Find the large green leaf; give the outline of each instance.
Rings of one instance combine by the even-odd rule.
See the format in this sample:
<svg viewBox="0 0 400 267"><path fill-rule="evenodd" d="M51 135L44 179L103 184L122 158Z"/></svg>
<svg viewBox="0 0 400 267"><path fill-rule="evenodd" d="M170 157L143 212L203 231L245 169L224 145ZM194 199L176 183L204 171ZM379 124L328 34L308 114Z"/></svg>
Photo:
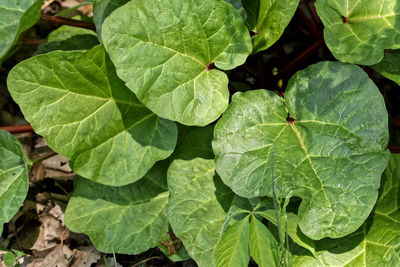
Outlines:
<svg viewBox="0 0 400 267"><path fill-rule="evenodd" d="M339 60L356 64L371 65L382 61L384 49L393 49L400 48L400 4L398 0L350 0L318 0L315 5L318 13L325 27L324 32L325 41L334 56Z"/></svg>
<svg viewBox="0 0 400 267"><path fill-rule="evenodd" d="M395 82L399 85L400 85L400 49L398 50L391 50L385 51L385 53L384 57L381 62L375 65L371 66L372 68L380 73L385 77Z"/></svg>
<svg viewBox="0 0 400 267"><path fill-rule="evenodd" d="M218 122L214 131L213 149L216 155L216 170L226 184L236 193L247 198L266 195L271 196L274 185L277 197L298 196L303 199L299 209L299 226L305 234L314 239L320 239L324 237L342 237L356 230L368 216L377 198L380 177L388 161L389 153L386 149L388 141L388 117L383 98L377 88L364 72L358 66L337 62L321 62L299 72L290 80L285 95L285 103L280 97L269 91L261 90L234 94L231 105ZM274 155L272 161L270 155L272 150ZM272 180L272 169L276 170Z"/></svg>
<svg viewBox="0 0 400 267"><path fill-rule="evenodd" d="M165 171L167 166L165 161L156 164L143 179L133 184L120 187L114 187L102 185L83 178L77 177L75 181L75 189L72 197L69 202L65 215L65 224L71 231L78 232L82 232L88 235L98 250L107 253L137 254L145 251L157 245L159 241L167 240L168 225L168 221L165 210L168 200L169 194L167 190Z"/></svg>
<svg viewBox="0 0 400 267"><path fill-rule="evenodd" d="M254 215L251 218L249 234L249 238L250 254L258 265L260 267L266 267L279 266L279 255L278 244L274 237L264 224L259 221Z"/></svg>
<svg viewBox="0 0 400 267"><path fill-rule="evenodd" d="M18 40L20 34L29 28L33 25L39 20L41 7L43 0L0 0L0 58L1 60Z"/></svg>
<svg viewBox="0 0 400 267"><path fill-rule="evenodd" d="M103 23L105 18L113 12L114 10L130 1L131 0L95 0L93 4L93 20L96 26L96 30L98 34L98 37L101 41L101 37L102 25Z"/></svg>
<svg viewBox="0 0 400 267"><path fill-rule="evenodd" d="M59 153L71 158L71 166L75 172L96 182L108 185L120 186L134 182L144 176L156 161L167 158L172 152L175 146L177 137L177 129L174 123L158 117L142 105L133 94L116 75L114 67L105 52L102 46L97 46L88 52L80 51L73 51L69 52L57 51L31 58L18 64L10 73L8 79L8 87L13 98L20 106L22 111L37 133L45 137L50 147Z"/></svg>
<svg viewBox="0 0 400 267"><path fill-rule="evenodd" d="M238 12L229 4L220 0L167 0L163 1L153 0L133 0L116 10L106 18L103 24L102 37L105 47L116 67L118 75L146 106L161 117L177 121L183 124L204 126L217 119L226 108L228 104L229 94L227 85L228 79L225 73L216 69L211 69L211 64L215 64L217 68L228 70L244 63L251 50L250 36Z"/></svg>
<svg viewBox="0 0 400 267"><path fill-rule="evenodd" d="M252 39L253 43L253 53L259 52L268 48L278 40L291 20L296 10L300 0L242 0L242 2L247 14L247 18L246 23L250 30L254 32Z"/></svg>
<svg viewBox="0 0 400 267"><path fill-rule="evenodd" d="M99 43L96 34L91 30L79 28L71 26L63 25L49 34L45 41L41 43L38 48L34 55L46 53L57 50L67 51L74 50L86 50L90 49Z"/></svg>
<svg viewBox="0 0 400 267"><path fill-rule="evenodd" d="M382 179L382 185L377 203L374 212L358 231L350 235L340 239L327 239L316 242L316 251L314 254L314 264L310 264L310 256L295 255L294 266L355 266L359 267L364 266L400 266L400 212L399 208L400 198L400 155L393 154Z"/></svg>
<svg viewBox="0 0 400 267"><path fill-rule="evenodd" d="M28 173L30 162L25 155L22 147L18 140L8 133L8 132L0 130L0 235L2 232L4 223L8 222L15 214L19 209L26 197L29 186Z"/></svg>
<svg viewBox="0 0 400 267"><path fill-rule="evenodd" d="M191 257L195 260L200 267L204 266L206 267L213 266L213 260L217 244L226 215L225 211L218 202L215 192L217 189L213 181L220 178L215 176L215 172L213 160L209 160L197 158L190 161L178 160L173 161L168 170L168 186L171 194L167 209L169 221L174 232L182 241Z"/></svg>
<svg viewBox="0 0 400 267"><path fill-rule="evenodd" d="M249 216L247 216L242 220L238 221L234 223L226 230L218 244L216 251L216 259L215 259L217 267L247 267L250 259L249 246Z"/></svg>

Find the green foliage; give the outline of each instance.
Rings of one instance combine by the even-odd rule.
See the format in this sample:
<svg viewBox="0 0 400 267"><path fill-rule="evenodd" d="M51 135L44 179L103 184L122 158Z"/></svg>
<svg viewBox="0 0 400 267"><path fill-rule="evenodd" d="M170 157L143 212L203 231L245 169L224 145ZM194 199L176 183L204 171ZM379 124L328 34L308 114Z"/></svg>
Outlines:
<svg viewBox="0 0 400 267"><path fill-rule="evenodd" d="M106 54L102 46L97 46L88 52L80 51L73 51L69 52L59 51L37 56L20 63L11 71L8 77L8 83L10 92L15 101L19 104L25 117L32 125L36 132L45 137L50 147L57 152L71 158L72 169L77 173L96 182L107 185L120 186L134 182L143 177L156 161L167 158L173 151L176 143L177 129L173 122L160 118L143 106L117 76L113 65ZM46 66L52 66L51 70Z"/></svg>
<svg viewBox="0 0 400 267"><path fill-rule="evenodd" d="M325 27L324 34L324 38L326 43L335 57L339 60L346 62L357 64L370 65L376 64L382 60L384 49L395 49L400 48L400 5L398 0L362 0L358 1L340 0L318 0L315 5L318 13Z"/></svg>
<svg viewBox="0 0 400 267"><path fill-rule="evenodd" d="M243 81L229 82L229 78L250 56L271 47L280 37L296 11L300 0L95 0L93 10L97 34L93 31L64 26L50 33L45 42L39 46L35 56L19 63L8 73L7 84L11 95L36 132L44 137L51 148L70 159L70 165L79 176L74 181L74 191L65 214L65 224L72 231L86 233L99 251L110 253L137 254L158 246L173 262L193 258L199 266L247 266L251 258L260 266L400 266L400 232L398 203L400 180L400 158L393 155L381 181L381 176L388 162L388 116L383 98L375 84L361 68L348 63L368 65L399 84L400 6L396 0L374 1L317 0L316 7L323 24L326 43L336 58L344 62L319 62L300 71L291 78L283 97L265 89L255 90ZM22 204L28 189L27 174L31 164L23 153L20 145L11 135L0 131L0 225L8 222ZM0 0L0 58L4 58L21 34L39 19L41 1ZM230 82L229 89L238 88L242 91L234 94L227 89ZM253 55L246 63L256 61Z"/></svg>
<svg viewBox="0 0 400 267"><path fill-rule="evenodd" d="M218 69L209 70L209 66L214 63L217 68L225 70L232 69L239 65L243 64L251 50L250 36L246 29L241 18L233 7L221 1L209 0L192 0L188 1L174 0L163 1L149 0L134 0L119 8L105 19L102 30L102 38L106 49L115 65L119 76L136 95L140 101L156 114L168 119L177 121L183 124L204 126L217 119L226 108L228 104L229 94L227 85L228 81L226 74Z"/></svg>
<svg viewBox="0 0 400 267"><path fill-rule="evenodd" d="M40 11L43 0L0 0L0 58L0 62L5 57L12 47L18 40L21 33L25 31L32 26L39 20L40 16Z"/></svg>
<svg viewBox="0 0 400 267"><path fill-rule="evenodd" d="M316 239L345 236L358 228L367 217L376 201L381 174L385 168L389 155L386 147L388 142L387 115L383 99L375 85L361 69L355 66L338 62L323 62L311 66L295 75L289 82L284 102L280 97L269 91L260 90L234 94L231 105L217 124L214 133L213 148L216 155L216 168L223 181L236 193L243 197L272 196L272 163L275 170L275 188L279 188L277 195L281 197L298 196L303 200L299 208L299 225L303 232L310 237ZM271 163L270 152L274 150L274 159Z"/></svg>
<svg viewBox="0 0 400 267"><path fill-rule="evenodd" d="M0 235L3 230L3 224L7 222L16 214L26 197L29 185L28 172L31 164L30 160L26 157L21 145L17 139L7 132L0 130Z"/></svg>

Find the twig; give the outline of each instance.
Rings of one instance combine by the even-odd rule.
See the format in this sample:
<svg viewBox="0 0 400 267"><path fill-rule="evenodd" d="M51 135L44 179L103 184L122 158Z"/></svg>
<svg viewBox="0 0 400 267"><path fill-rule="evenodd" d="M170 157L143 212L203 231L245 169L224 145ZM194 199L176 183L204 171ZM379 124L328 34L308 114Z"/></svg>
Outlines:
<svg viewBox="0 0 400 267"><path fill-rule="evenodd" d="M96 30L95 25L96 24L88 22L82 21L61 17L52 16L46 15L42 15L41 18L42 21L50 22L59 24L72 26L82 28L93 30Z"/></svg>
<svg viewBox="0 0 400 267"><path fill-rule="evenodd" d="M6 126L0 127L0 130L4 130L7 131L12 134L23 133L29 132L33 132L33 130L30 124L25 124L27 125L20 125L10 126Z"/></svg>
<svg viewBox="0 0 400 267"><path fill-rule="evenodd" d="M59 153L57 153L53 151L47 153L42 156L36 158L32 160L32 164L34 165L45 160L54 156L58 154Z"/></svg>
<svg viewBox="0 0 400 267"><path fill-rule="evenodd" d="M22 42L22 44L27 45L38 45L44 41L44 39L23 39Z"/></svg>

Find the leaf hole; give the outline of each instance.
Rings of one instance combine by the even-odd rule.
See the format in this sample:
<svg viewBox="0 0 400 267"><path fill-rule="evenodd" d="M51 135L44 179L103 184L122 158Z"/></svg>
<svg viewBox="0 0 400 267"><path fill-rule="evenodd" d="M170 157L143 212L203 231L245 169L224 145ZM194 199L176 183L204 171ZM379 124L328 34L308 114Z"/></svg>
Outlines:
<svg viewBox="0 0 400 267"><path fill-rule="evenodd" d="M296 120L288 113L286 120L287 123L289 124L293 124Z"/></svg>

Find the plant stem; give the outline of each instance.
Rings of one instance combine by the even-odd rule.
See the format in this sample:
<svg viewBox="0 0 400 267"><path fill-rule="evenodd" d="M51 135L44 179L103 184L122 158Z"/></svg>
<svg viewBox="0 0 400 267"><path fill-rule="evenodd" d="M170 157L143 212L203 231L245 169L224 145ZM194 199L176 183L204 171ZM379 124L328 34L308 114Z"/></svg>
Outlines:
<svg viewBox="0 0 400 267"><path fill-rule="evenodd" d="M32 165L34 165L45 160L54 156L58 154L59 153L57 153L53 151L47 153L42 156L36 158L32 160Z"/></svg>
<svg viewBox="0 0 400 267"><path fill-rule="evenodd" d="M42 15L41 18L42 21L50 22L59 24L72 26L82 28L93 30L96 30L94 23L87 22L83 21L61 17L45 15Z"/></svg>
<svg viewBox="0 0 400 267"><path fill-rule="evenodd" d="M20 125L10 126L6 126L0 127L0 130L4 130L7 131L12 134L23 133L29 132L33 132L33 130L30 124L25 124L27 125Z"/></svg>
<svg viewBox="0 0 400 267"><path fill-rule="evenodd" d="M276 81L279 81L282 77L284 75L294 68L299 64L306 59L321 47L323 43L323 39L320 39L303 52L297 57L293 60L280 71L275 78Z"/></svg>

